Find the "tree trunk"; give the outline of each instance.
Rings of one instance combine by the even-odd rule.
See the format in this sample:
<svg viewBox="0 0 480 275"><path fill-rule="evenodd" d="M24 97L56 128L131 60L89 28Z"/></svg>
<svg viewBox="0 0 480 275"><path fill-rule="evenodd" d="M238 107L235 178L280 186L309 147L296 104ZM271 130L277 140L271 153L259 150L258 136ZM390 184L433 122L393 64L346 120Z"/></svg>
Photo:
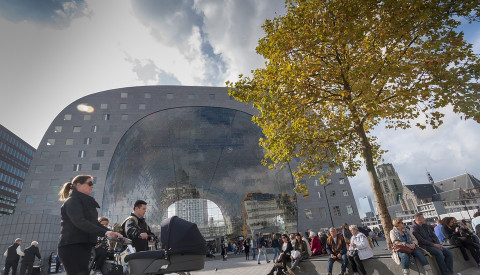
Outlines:
<svg viewBox="0 0 480 275"><path fill-rule="evenodd" d="M387 244L388 249L391 250L392 249L392 245L389 234L393 227L392 220L389 214L388 210L382 190L375 168L373 160L372 149L371 145L366 135L365 130L362 123L361 125L357 126L356 131L359 136L360 137L363 149L363 157L365 161L367 171L369 176L372 189L378 212L385 236Z"/></svg>

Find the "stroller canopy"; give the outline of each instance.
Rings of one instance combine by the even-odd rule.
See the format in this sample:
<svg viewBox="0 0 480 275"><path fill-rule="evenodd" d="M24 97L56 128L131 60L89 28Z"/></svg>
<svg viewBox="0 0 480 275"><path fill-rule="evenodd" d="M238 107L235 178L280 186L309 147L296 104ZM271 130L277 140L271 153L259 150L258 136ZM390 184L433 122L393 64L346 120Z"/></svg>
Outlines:
<svg viewBox="0 0 480 275"><path fill-rule="evenodd" d="M161 241L168 255L185 253L192 254L201 254L206 255L206 242L199 230L196 224L182 219L176 216L173 216L161 222Z"/></svg>

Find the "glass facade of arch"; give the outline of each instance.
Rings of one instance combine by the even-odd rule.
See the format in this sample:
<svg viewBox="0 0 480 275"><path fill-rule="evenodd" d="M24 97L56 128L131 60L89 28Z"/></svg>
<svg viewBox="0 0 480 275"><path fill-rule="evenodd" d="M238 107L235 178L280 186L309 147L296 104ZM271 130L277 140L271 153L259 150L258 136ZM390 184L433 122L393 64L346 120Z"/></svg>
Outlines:
<svg viewBox="0 0 480 275"><path fill-rule="evenodd" d="M147 221L155 228L168 214L168 207L173 205L203 209L201 199L208 200L217 205L223 217L223 221L212 221L208 214L197 213L195 222L201 229L213 224L223 224L224 230L211 231L240 235L251 234L258 231L269 232L295 232L297 228L297 209L296 198L293 192L293 179L289 169L271 170L261 164L264 153L257 143L262 134L260 128L252 123L251 115L237 110L212 107L180 107L161 111L148 115L133 125L123 136L116 149L108 169L103 200L103 214L109 217L113 222L123 220L132 210L133 204L138 198L147 201Z"/></svg>

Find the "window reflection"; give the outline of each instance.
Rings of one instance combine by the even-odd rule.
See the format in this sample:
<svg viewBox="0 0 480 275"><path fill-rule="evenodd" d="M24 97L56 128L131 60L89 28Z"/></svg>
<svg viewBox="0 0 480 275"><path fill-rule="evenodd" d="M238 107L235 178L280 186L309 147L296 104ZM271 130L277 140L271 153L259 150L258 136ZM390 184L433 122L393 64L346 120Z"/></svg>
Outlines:
<svg viewBox="0 0 480 275"><path fill-rule="evenodd" d="M166 216L172 204L190 200L201 201L207 200L216 205L223 216L223 229L216 232L237 235L251 234L255 231L262 230L266 232L293 232L297 230L297 215L296 198L292 191L293 185L292 177L289 169L271 170L260 164L264 154L257 141L261 135L261 129L252 123L251 115L232 109L208 107L185 107L166 110L148 115L131 127L121 139L112 158L107 175L103 203L103 214L109 217L112 222L120 222L132 212L134 202L139 198L147 201L147 220L155 229ZM208 216L200 215L203 220L200 224L209 224Z"/></svg>

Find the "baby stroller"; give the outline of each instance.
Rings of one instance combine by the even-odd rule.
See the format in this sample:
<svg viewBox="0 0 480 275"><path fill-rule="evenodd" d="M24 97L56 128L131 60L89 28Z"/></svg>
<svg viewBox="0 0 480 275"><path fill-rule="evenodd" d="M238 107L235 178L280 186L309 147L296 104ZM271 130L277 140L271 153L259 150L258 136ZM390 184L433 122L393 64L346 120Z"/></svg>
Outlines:
<svg viewBox="0 0 480 275"><path fill-rule="evenodd" d="M176 216L174 216L161 222L161 234L162 250L158 251L145 251L133 253L125 257L125 262L129 264L130 274L134 275L145 274L159 274L180 273L204 269L206 250L206 242L195 224L182 219Z"/></svg>

